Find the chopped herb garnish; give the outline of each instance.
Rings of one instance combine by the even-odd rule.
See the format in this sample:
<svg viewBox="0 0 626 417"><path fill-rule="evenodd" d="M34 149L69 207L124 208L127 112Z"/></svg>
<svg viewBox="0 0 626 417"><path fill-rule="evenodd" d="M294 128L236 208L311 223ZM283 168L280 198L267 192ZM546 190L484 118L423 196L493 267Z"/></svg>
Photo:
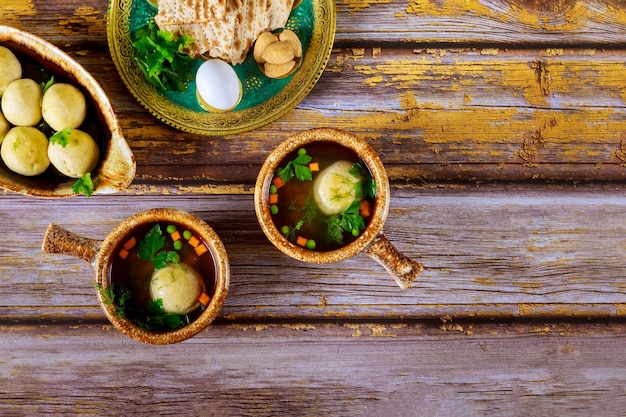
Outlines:
<svg viewBox="0 0 626 417"><path fill-rule="evenodd" d="M312 181L312 172L307 164L311 162L312 158L304 152L299 152L297 157L293 160L288 162L284 168L278 170L278 174L282 179L285 183L295 176L298 180L303 181Z"/></svg>
<svg viewBox="0 0 626 417"><path fill-rule="evenodd" d="M145 319L130 318L134 323L141 327L149 330L176 329L184 326L190 323L190 318L186 315L181 315L170 313L166 313L163 308L163 302L161 298L149 302L146 306L146 314ZM122 290L118 297L116 296L113 283L109 287L105 289L100 283L94 282L95 287L102 297L104 304L113 305L116 315L122 318L127 317L127 311L137 311L126 306L126 302L132 297L130 291Z"/></svg>
<svg viewBox="0 0 626 417"><path fill-rule="evenodd" d="M355 200L352 204L341 213L341 227L347 232L358 235L359 232L365 229L365 223L363 218L360 214L359 211L361 204L361 200Z"/></svg>
<svg viewBox="0 0 626 417"><path fill-rule="evenodd" d="M336 243L341 244L343 243L343 229L341 223L341 215L335 215L331 216L327 224L327 229L329 240Z"/></svg>
<svg viewBox="0 0 626 417"><path fill-rule="evenodd" d="M148 302L146 309L146 315L144 320L135 320L135 323L141 327L150 330L175 329L182 327L190 322L188 316L183 316L172 313L166 313L163 308L163 302L161 298Z"/></svg>
<svg viewBox="0 0 626 417"><path fill-rule="evenodd" d="M91 177L91 173L87 173L82 176L72 185L72 189L75 194L79 194L82 193L88 197L90 197L93 193L95 186L94 182Z"/></svg>
<svg viewBox="0 0 626 417"><path fill-rule="evenodd" d="M194 39L187 35L175 36L173 32L159 30L153 19L135 33L133 45L135 49L135 58L146 78L151 84L164 90L184 91L192 78L191 69L194 63L193 59L183 51L194 43Z"/></svg>
<svg viewBox="0 0 626 417"><path fill-rule="evenodd" d="M163 236L160 226L156 223L146 235L143 241L140 242L138 255L140 259L152 262L155 269L160 269L165 267L169 263L180 259L179 255L174 251L161 251L165 243L165 236Z"/></svg>
<svg viewBox="0 0 626 417"><path fill-rule="evenodd" d="M94 286L100 294L103 299L104 303L114 306L116 314L120 317L125 317L125 310L126 308L125 303L129 300L131 296L130 292L126 290L122 290L119 297L116 297L113 282L109 287L105 289L100 283L94 282Z"/></svg>
<svg viewBox="0 0 626 417"><path fill-rule="evenodd" d="M69 141L69 137L71 134L71 130L70 128L66 128L62 130L57 132L49 138L50 143L55 144L61 145L64 148L68 145Z"/></svg>
<svg viewBox="0 0 626 417"><path fill-rule="evenodd" d="M42 97L43 99L43 94L45 94L48 89L55 83L55 79L53 74L48 81L44 83L45 82L41 82L42 93Z"/></svg>
<svg viewBox="0 0 626 417"><path fill-rule="evenodd" d="M376 196L376 185L375 181L361 163L354 163L349 171L351 175L357 178L362 178L362 181L360 181L355 185L356 189L355 199L368 198L366 197L373 198Z"/></svg>

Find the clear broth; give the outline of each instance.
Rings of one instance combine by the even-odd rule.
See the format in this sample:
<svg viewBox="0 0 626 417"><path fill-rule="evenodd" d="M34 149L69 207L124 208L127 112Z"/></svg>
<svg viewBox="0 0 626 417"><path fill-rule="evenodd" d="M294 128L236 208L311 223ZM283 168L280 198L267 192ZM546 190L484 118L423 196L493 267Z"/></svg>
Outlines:
<svg viewBox="0 0 626 417"><path fill-rule="evenodd" d="M146 235L155 224L159 224L163 235L166 239L162 250L169 251L175 251L172 239L166 229L168 225L174 225L181 236L183 247L178 252L180 256L180 261L194 268L202 277L205 282L208 296L212 298L215 290L216 276L216 265L210 249L198 257L193 247L182 235L186 228L182 225L172 222L156 222L142 225L127 235L116 249L114 258L109 273L110 282L113 286L115 294L115 300L118 300L123 291L130 291L130 299L125 303L127 317L133 321L143 321L146 316L146 307L152 300L150 293L150 282L154 269L152 262L143 260L138 257L139 243L144 240ZM128 251L128 255L123 259L118 255L126 242L130 240L134 236L137 243ZM203 307L201 306L187 315L188 321L192 322L203 312ZM196 238L200 239L199 234L193 233ZM201 241L207 248L206 242Z"/></svg>
<svg viewBox="0 0 626 417"><path fill-rule="evenodd" d="M305 145L307 155L312 157L311 162L319 162L319 171L312 173L313 181L301 181L294 177L278 189L277 213L272 215L273 223L279 231L285 226L292 227L302 219L306 211L303 207L311 203L315 205L313 194L313 187L316 179L320 172L334 163L341 160L346 160L354 164L360 163L371 178L371 173L366 165L354 151L333 142L327 142L323 141ZM295 241L298 235L315 241L315 251L331 251L342 247L356 240L359 235L355 236L347 232L343 232L343 241L339 243L330 239L328 232L328 222L331 216L327 216L320 212L314 216L313 221L304 223L298 231L289 235L282 234L291 241ZM284 167L288 162L294 160L298 155L298 149L289 154L279 165L279 169ZM370 205L373 212L375 198L364 198ZM365 227L369 224L370 216L364 219ZM276 171L272 180L280 175Z"/></svg>

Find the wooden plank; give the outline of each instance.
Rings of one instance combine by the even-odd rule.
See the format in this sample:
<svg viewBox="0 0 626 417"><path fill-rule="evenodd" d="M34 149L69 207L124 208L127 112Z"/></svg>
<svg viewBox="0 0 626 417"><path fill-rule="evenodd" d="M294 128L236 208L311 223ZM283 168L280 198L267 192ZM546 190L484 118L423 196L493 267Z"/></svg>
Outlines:
<svg viewBox="0 0 626 417"><path fill-rule="evenodd" d="M528 316L623 316L626 312L626 285L623 261L626 201L610 191L576 190L553 190L549 193L535 191L477 189L426 189L394 192L385 231L392 242L404 253L421 261L426 268L420 279L409 290L401 291L380 266L362 254L337 264L309 265L291 259L274 248L261 232L254 213L251 195L147 195L107 196L49 202L10 195L3 196L0 229L5 231L0 260L1 316L6 318L47 317L99 317L91 267L83 262L62 256L40 254L40 242L48 222L56 222L83 236L101 240L121 220L137 211L160 206L175 207L195 213L210 223L222 238L229 254L232 268L232 286L222 314L232 320L259 318L412 318L455 316L519 317Z"/></svg>
<svg viewBox="0 0 626 417"><path fill-rule="evenodd" d="M261 163L275 146L294 132L323 126L343 128L365 137L379 153L384 163L390 167L391 180L397 184L430 181L553 180L567 181L624 179L626 117L622 87L626 82L623 51L580 49L547 50L453 49L423 50L349 48L334 51L326 71L313 91L299 106L277 121L259 130L229 137L207 137L179 132L158 122L132 98L105 55L97 53L77 57L99 80L111 97L116 111L121 115L124 132L138 160L137 184L174 183L203 184L232 192L252 186ZM165 175L163 166L174 166Z"/></svg>
<svg viewBox="0 0 626 417"><path fill-rule="evenodd" d="M337 42L341 44L348 43L390 43L405 42L426 44L431 43L522 45L542 43L548 45L624 45L626 27L626 18L621 0L596 0L581 2L553 0L549 1L499 0L412 0L408 1L390 0L344 0L337 3ZM53 2L42 0L3 0L0 5L6 24L22 28L59 44L84 44L88 42L106 43L106 29L105 22L108 3L94 0L82 0L78 5L68 0Z"/></svg>
<svg viewBox="0 0 626 417"><path fill-rule="evenodd" d="M420 415L486 415L513 416L526 412L537 415L592 415L617 416L623 411L626 361L619 353L625 342L623 323L610 324L600 323L573 326L569 323L539 322L519 325L467 323L412 323L389 326L376 323L345 323L331 326L298 322L277 325L216 326L181 344L169 346L146 346L119 334L115 330L94 325L2 325L0 370L4 383L0 393L0 412L4 415L131 415L311 416L334 415L367 416L413 416L418 406Z"/></svg>

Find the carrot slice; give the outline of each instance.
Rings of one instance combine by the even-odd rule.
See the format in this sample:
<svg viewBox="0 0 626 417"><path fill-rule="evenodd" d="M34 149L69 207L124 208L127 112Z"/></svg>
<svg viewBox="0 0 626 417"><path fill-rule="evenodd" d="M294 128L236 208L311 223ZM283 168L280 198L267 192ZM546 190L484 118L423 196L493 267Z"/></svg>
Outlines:
<svg viewBox="0 0 626 417"><path fill-rule="evenodd" d="M123 245L123 248L128 251L129 250L135 246L136 242L136 238L133 236Z"/></svg>
<svg viewBox="0 0 626 417"><path fill-rule="evenodd" d="M300 246L305 247L306 243L307 243L307 239L301 236L298 236L296 240L296 244L298 244Z"/></svg>
<svg viewBox="0 0 626 417"><path fill-rule="evenodd" d="M171 232L171 237L173 241L175 241L180 240L181 236L178 230L177 230L172 233Z"/></svg>
<svg viewBox="0 0 626 417"><path fill-rule="evenodd" d="M195 248L196 247L201 243L200 239L198 238L194 235L189 240L189 244Z"/></svg>
<svg viewBox="0 0 626 417"><path fill-rule="evenodd" d="M362 202L359 210L362 217L366 218L370 216L371 214L371 208L370 204L367 200L363 200Z"/></svg>
<svg viewBox="0 0 626 417"><path fill-rule="evenodd" d="M204 244L200 244L193 248L198 256L202 255L203 254L208 251L208 249Z"/></svg>
<svg viewBox="0 0 626 417"><path fill-rule="evenodd" d="M210 300L210 298L207 294L203 292L198 298L198 300L201 304L205 306L209 304Z"/></svg>
<svg viewBox="0 0 626 417"><path fill-rule="evenodd" d="M272 204L277 204L278 202L278 194L270 194L269 199L269 203Z"/></svg>
<svg viewBox="0 0 626 417"><path fill-rule="evenodd" d="M278 188L280 188L285 184L283 180L280 176L276 176L272 181L274 185Z"/></svg>
<svg viewBox="0 0 626 417"><path fill-rule="evenodd" d="M312 172L316 172L319 171L319 163L317 162L313 162L309 163L309 168Z"/></svg>
<svg viewBox="0 0 626 417"><path fill-rule="evenodd" d="M126 249L121 249L118 254L119 257L123 259L126 259L129 253Z"/></svg>

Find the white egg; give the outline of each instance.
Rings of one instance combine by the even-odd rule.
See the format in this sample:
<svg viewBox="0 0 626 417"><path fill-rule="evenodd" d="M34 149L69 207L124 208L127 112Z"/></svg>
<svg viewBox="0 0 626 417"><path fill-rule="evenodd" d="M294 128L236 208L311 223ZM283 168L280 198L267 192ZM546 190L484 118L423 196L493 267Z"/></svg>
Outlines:
<svg viewBox="0 0 626 417"><path fill-rule="evenodd" d="M242 96L242 85L234 69L224 61L216 59L212 59L203 63L199 68L196 74L196 86L200 104L209 111L228 111L233 109L239 102Z"/></svg>

